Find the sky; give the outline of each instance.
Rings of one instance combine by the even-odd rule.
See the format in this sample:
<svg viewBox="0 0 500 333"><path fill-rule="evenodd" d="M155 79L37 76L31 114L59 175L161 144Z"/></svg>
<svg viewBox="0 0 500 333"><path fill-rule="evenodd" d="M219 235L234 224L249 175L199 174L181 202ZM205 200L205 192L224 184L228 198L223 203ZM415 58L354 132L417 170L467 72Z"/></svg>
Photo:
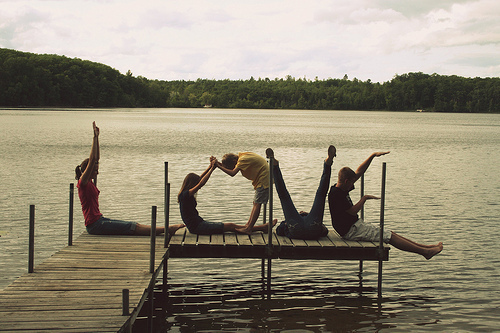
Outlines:
<svg viewBox="0 0 500 333"><path fill-rule="evenodd" d="M439 0L221 0L0 0L0 47L39 54L54 54L102 63L118 70L123 74L130 70L133 76L142 76L149 79L168 80L224 79L239 80L264 78L275 79L289 76L311 80L348 77L375 82L388 82L395 76L411 72L469 77L500 77L500 0L447 1Z"/></svg>

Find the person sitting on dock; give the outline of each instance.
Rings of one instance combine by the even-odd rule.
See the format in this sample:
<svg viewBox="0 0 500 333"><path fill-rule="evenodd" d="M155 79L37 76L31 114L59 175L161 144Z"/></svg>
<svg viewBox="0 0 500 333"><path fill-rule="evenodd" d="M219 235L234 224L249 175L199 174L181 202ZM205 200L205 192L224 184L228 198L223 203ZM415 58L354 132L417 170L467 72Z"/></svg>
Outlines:
<svg viewBox="0 0 500 333"><path fill-rule="evenodd" d="M231 153L223 155L222 162L217 162L217 167L227 174L233 177L240 171L243 176L251 181L255 191L252 210L249 219L246 224L244 232L250 233L260 214L262 204L266 204L269 198L269 167L267 161L261 156L252 152L244 152L237 155Z"/></svg>
<svg viewBox="0 0 500 333"><path fill-rule="evenodd" d="M340 236L347 240L376 242L380 241L380 228L358 217L358 213L366 202L368 200L381 198L371 195L365 195L354 205L348 193L354 189L354 184L365 172L374 158L388 154L390 152L386 152L376 152L372 154L354 171L348 167L344 167L339 170L337 183L332 186L328 196L330 212L333 226ZM416 253L421 255L428 259L441 252L444 245L440 242L435 245L427 245L419 244L403 237L391 231L384 230L383 235L383 241L390 244L399 249L404 251Z"/></svg>
<svg viewBox="0 0 500 333"><path fill-rule="evenodd" d="M298 212L285 185L278 161L273 158L273 172L274 182L281 204L285 219L276 229L276 233L281 236L299 239L316 239L328 235L328 229L323 223L326 198L330 184L331 170L333 159L336 155L336 149L333 145L328 148L328 157L324 160L323 167L323 171L312 207L309 213L303 212ZM266 151L266 157L274 157L274 151L269 147Z"/></svg>
<svg viewBox="0 0 500 333"><path fill-rule="evenodd" d="M200 176L194 173L189 173L184 180L178 195L178 200L182 219L190 232L194 234L199 234L206 235L223 233L227 231L249 234L253 231L257 231L268 232L268 224L253 226L250 232L248 230L245 226L227 222L209 222L200 217L196 208L197 202L195 195L207 182L217 166L217 162L216 158L212 156L210 159L210 164L206 170ZM276 224L277 220L275 220L273 224Z"/></svg>
<svg viewBox="0 0 500 333"><path fill-rule="evenodd" d="M106 218L100 213L98 199L100 191L96 188L96 183L98 172L98 167L100 155L98 138L100 131L93 121L93 129L94 133L90 156L79 165L75 169L77 183L78 193L82 207L82 211L84 216L86 229L89 234L104 235L150 235L151 231L151 226L134 222L130 222ZM168 230L171 235L184 226L183 224L170 225ZM155 232L158 234L164 233L165 227L157 227Z"/></svg>

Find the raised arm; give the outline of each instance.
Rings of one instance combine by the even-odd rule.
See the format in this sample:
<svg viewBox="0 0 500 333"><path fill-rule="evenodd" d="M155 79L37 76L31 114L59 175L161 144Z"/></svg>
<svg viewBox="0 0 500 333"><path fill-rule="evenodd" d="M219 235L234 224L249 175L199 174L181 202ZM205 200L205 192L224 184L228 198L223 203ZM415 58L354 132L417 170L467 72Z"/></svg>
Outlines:
<svg viewBox="0 0 500 333"><path fill-rule="evenodd" d="M94 132L92 145L88 163L86 168L83 173L81 177L81 184L85 186L94 176L94 182L98 176L94 172L95 168L99 161L100 154L99 149L99 142L98 138L99 134L99 129L93 121L93 132Z"/></svg>
<svg viewBox="0 0 500 333"><path fill-rule="evenodd" d="M216 163L216 167L217 167L227 174L233 177L238 173L240 169L237 167L231 170L232 169L228 169L223 166L222 163L221 163L217 161Z"/></svg>
<svg viewBox="0 0 500 333"><path fill-rule="evenodd" d="M354 181L357 181L366 171L370 165L372 161L375 157L379 157L387 154L391 152L388 151L386 152L375 152L370 155L364 162L360 164L356 171L356 177Z"/></svg>
<svg viewBox="0 0 500 333"><path fill-rule="evenodd" d="M192 196L200 189L206 184L215 168L216 168L216 163L217 163L216 159L211 159L211 161L209 167L202 173L201 178L197 185L196 185L190 189L189 190L189 195Z"/></svg>

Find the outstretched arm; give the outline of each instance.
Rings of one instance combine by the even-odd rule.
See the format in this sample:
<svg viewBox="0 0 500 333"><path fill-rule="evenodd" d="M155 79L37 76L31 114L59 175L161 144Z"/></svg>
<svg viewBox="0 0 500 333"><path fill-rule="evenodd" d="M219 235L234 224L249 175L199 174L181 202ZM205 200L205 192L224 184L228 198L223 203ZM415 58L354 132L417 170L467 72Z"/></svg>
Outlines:
<svg viewBox="0 0 500 333"><path fill-rule="evenodd" d="M391 152L388 151L386 152L375 152L370 155L357 169L356 172L356 177L355 181L357 181L366 171L370 165L372 161L375 157L379 157L387 154Z"/></svg>
<svg viewBox="0 0 500 333"><path fill-rule="evenodd" d="M216 160L211 158L211 161L209 166L202 174L201 179L198 184L189 190L189 195L192 196L200 189L206 184L215 168L215 166L217 161Z"/></svg>
<svg viewBox="0 0 500 333"><path fill-rule="evenodd" d="M351 215L355 215L360 211L367 200L372 199L379 199L381 198L371 195L364 195L357 203L350 208L351 209L346 210L347 213Z"/></svg>
<svg viewBox="0 0 500 333"><path fill-rule="evenodd" d="M92 176L94 172L95 166L98 163L100 155L99 150L99 142L98 137L100 132L98 127L96 125L93 121L93 133L94 131L93 141L89 158L89 161L86 168L83 173L81 177L81 184L86 185L90 181Z"/></svg>
<svg viewBox="0 0 500 333"><path fill-rule="evenodd" d="M216 167L217 167L227 174L233 177L238 173L240 169L237 167L231 170L224 167L221 163L217 161L216 163Z"/></svg>

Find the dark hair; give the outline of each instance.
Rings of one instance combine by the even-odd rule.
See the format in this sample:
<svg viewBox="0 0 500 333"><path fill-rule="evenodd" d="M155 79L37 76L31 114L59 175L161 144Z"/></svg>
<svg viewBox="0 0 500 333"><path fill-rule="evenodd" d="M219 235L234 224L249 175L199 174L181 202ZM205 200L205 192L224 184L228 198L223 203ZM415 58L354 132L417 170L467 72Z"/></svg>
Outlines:
<svg viewBox="0 0 500 333"><path fill-rule="evenodd" d="M178 195L178 201L179 203L179 198L182 192L186 190L188 190L192 188L198 184L200 182L201 178L200 176L194 173L189 173L185 178L182 185Z"/></svg>
<svg viewBox="0 0 500 333"><path fill-rule="evenodd" d="M84 160L80 165L76 166L75 171L75 179L78 180L79 180L83 173L87 167L89 160L89 158L88 158Z"/></svg>
<svg viewBox="0 0 500 333"><path fill-rule="evenodd" d="M238 161L239 157L238 155L231 153L229 153L224 155L221 162L224 167L228 169L233 170L235 167Z"/></svg>

